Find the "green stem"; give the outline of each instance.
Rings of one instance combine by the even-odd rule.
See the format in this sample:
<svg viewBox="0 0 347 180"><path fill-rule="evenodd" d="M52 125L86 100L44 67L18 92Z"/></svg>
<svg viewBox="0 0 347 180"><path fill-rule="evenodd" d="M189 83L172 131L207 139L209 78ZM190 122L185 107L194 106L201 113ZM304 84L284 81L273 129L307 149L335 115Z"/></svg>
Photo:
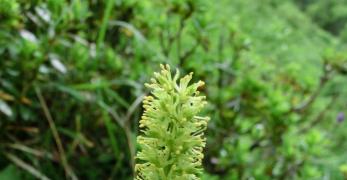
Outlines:
<svg viewBox="0 0 347 180"><path fill-rule="evenodd" d="M99 49L102 42L104 41L107 28L109 18L111 14L111 12L114 2L114 0L107 0L106 9L104 12L102 23L100 30L98 34L97 43L97 49Z"/></svg>

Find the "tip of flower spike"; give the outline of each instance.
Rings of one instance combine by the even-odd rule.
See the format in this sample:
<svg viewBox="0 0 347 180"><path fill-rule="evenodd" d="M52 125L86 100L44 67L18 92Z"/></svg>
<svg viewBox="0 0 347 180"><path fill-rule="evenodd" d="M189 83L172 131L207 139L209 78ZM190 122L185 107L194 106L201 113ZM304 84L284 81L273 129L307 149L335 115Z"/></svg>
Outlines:
<svg viewBox="0 0 347 180"><path fill-rule="evenodd" d="M170 70L170 66L168 64L162 65L164 64L160 64L160 68L163 70L171 71Z"/></svg>
<svg viewBox="0 0 347 180"><path fill-rule="evenodd" d="M198 80L198 85L200 86L204 86L205 84L205 82L200 80L199 82Z"/></svg>
<svg viewBox="0 0 347 180"><path fill-rule="evenodd" d="M173 80L175 82L178 80L180 73L178 68L176 68L176 72Z"/></svg>
<svg viewBox="0 0 347 180"><path fill-rule="evenodd" d="M198 88L196 89L199 91L201 91L203 88L204 90L205 82L201 81L198 81L197 84Z"/></svg>
<svg viewBox="0 0 347 180"><path fill-rule="evenodd" d="M153 73L155 78L161 77L159 76L161 75L157 72L155 72Z"/></svg>
<svg viewBox="0 0 347 180"><path fill-rule="evenodd" d="M152 78L149 80L153 83L157 83L157 81L153 78Z"/></svg>
<svg viewBox="0 0 347 180"><path fill-rule="evenodd" d="M192 78L192 74L194 74L192 72L186 75L182 78L181 77L181 81L185 83L187 86L189 82Z"/></svg>
<svg viewBox="0 0 347 180"><path fill-rule="evenodd" d="M160 64L160 68L163 69L165 69L165 66L162 64Z"/></svg>

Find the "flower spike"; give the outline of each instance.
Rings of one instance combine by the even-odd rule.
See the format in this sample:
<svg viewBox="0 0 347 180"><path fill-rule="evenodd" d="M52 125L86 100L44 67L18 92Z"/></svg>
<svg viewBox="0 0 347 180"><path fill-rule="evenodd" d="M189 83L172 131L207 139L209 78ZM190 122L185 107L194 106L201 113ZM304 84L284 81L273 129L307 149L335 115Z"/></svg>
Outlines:
<svg viewBox="0 0 347 180"><path fill-rule="evenodd" d="M144 98L143 102L144 112L139 125L143 134L137 137L137 143L140 145L141 149L136 156L138 162L135 167L136 174L136 179L141 180L193 180L198 179L202 171L201 165L203 157L202 152L206 142L203 135L210 117L202 117L197 115L206 104L206 96L199 96L198 88L205 85L202 81L189 85L189 83L192 78L193 73L188 74L179 80L179 73L178 69L173 77L169 65L160 65L161 69L160 73L154 73L154 78L144 85L151 89L151 95Z"/></svg>

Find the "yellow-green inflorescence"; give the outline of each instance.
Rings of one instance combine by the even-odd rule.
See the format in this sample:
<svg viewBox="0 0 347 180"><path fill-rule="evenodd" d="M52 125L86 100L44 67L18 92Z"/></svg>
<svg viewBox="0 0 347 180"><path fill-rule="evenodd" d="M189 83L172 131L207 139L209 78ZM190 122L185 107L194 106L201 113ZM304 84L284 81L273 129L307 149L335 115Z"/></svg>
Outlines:
<svg viewBox="0 0 347 180"><path fill-rule="evenodd" d="M161 65L161 73L154 73L154 78L151 79L151 83L144 85L152 90L150 96L146 96L143 101L144 112L139 125L143 134L137 137L137 141L141 148L136 157L138 162L135 167L136 173L136 179L151 180L184 180L199 179L199 176L202 172L201 166L203 157L203 150L206 141L204 134L209 118L197 116L206 104L206 96L200 96L198 88L204 86L204 82L200 81L189 85L189 82L192 78L193 73L188 74L178 81L180 71L176 70L176 74L172 77L169 65Z"/></svg>

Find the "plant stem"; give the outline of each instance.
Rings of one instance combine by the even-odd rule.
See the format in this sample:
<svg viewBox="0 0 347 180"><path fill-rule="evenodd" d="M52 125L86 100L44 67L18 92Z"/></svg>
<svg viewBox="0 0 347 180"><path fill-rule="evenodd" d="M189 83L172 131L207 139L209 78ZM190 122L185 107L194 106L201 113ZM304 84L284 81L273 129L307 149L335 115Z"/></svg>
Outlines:
<svg viewBox="0 0 347 180"><path fill-rule="evenodd" d="M104 41L107 28L109 18L111 14L111 12L114 2L114 0L107 0L106 9L104 12L102 23L100 30L98 34L97 43L97 49L99 49L103 41Z"/></svg>

